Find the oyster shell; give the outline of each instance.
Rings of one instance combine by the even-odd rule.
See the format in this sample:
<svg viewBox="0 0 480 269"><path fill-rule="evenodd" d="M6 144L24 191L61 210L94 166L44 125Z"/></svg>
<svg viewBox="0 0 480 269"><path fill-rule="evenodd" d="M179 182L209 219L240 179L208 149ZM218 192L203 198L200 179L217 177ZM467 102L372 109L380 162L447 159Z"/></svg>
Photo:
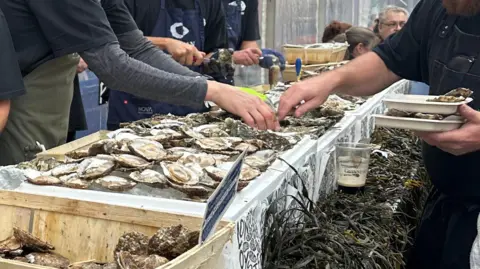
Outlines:
<svg viewBox="0 0 480 269"><path fill-rule="evenodd" d="M386 113L387 116L402 117L410 117L415 113L400 110L396 109L389 109Z"/></svg>
<svg viewBox="0 0 480 269"><path fill-rule="evenodd" d="M214 138L206 138L198 140L195 143L196 145L205 150L212 151L224 151L228 149L232 146L232 143L228 141L224 138L216 137L212 137Z"/></svg>
<svg viewBox="0 0 480 269"><path fill-rule="evenodd" d="M199 235L199 231L191 231L186 228L180 224L180 225L164 228L160 228L154 236L150 239L148 249L150 254L154 254L165 257L170 260L174 259L194 247L198 244Z"/></svg>
<svg viewBox="0 0 480 269"><path fill-rule="evenodd" d="M423 119L438 120L442 120L445 118L441 115L437 114L429 114L419 113L415 113L413 116L413 117Z"/></svg>
<svg viewBox="0 0 480 269"><path fill-rule="evenodd" d="M102 266L104 267L101 269L118 269L118 265L115 263L108 263Z"/></svg>
<svg viewBox="0 0 480 269"><path fill-rule="evenodd" d="M111 172L115 168L115 163L109 160L101 158L94 157L92 158L88 158L81 162L78 168L77 173L81 179L93 179L104 176Z"/></svg>
<svg viewBox="0 0 480 269"><path fill-rule="evenodd" d="M32 180L38 177L43 176L47 176L51 174L52 173L46 172L42 172L31 168L27 168L23 170L22 171L23 175L28 179L26 180Z"/></svg>
<svg viewBox="0 0 480 269"><path fill-rule="evenodd" d="M60 255L52 253L42 253L34 252L25 256L29 263L39 265L57 268L63 269L67 269L70 263L70 261L64 257Z"/></svg>
<svg viewBox="0 0 480 269"><path fill-rule="evenodd" d="M251 153L255 152L259 150L259 148L251 144L247 143L241 143L233 148L236 150L241 152L246 151L248 152L246 153Z"/></svg>
<svg viewBox="0 0 480 269"><path fill-rule="evenodd" d="M462 97L466 98L470 97L473 93L473 91L467 88L459 87L443 95L448 96Z"/></svg>
<svg viewBox="0 0 480 269"><path fill-rule="evenodd" d="M265 171L271 163L275 160L276 156L275 152L271 150L265 150L263 151L259 151L252 155L245 157L244 162L247 165L253 168L257 169L261 171Z"/></svg>
<svg viewBox="0 0 480 269"><path fill-rule="evenodd" d="M452 96L438 96L438 97L430 99L427 99L427 102L437 102L452 103L461 102L466 100L466 98L461 96L460 97Z"/></svg>
<svg viewBox="0 0 480 269"><path fill-rule="evenodd" d="M205 175L202 171L201 167L190 164L185 165L178 163L163 162L161 165L165 175L167 176L169 184L171 187L181 191L191 196L204 196L212 192L212 190L201 183L202 180Z"/></svg>
<svg viewBox="0 0 480 269"><path fill-rule="evenodd" d="M191 138L196 139L202 139L206 137L202 135L202 134L186 126L183 126L180 128L185 135Z"/></svg>
<svg viewBox="0 0 480 269"><path fill-rule="evenodd" d="M150 184L154 184L159 187L164 187L167 183L167 177L162 174L158 172L153 170L148 169L141 172L139 171L135 171L130 174L129 177L133 180L139 183Z"/></svg>
<svg viewBox="0 0 480 269"><path fill-rule="evenodd" d="M101 265L94 262L86 262L82 263L79 263L70 265L69 269L101 269L105 268ZM116 267L114 268L116 269Z"/></svg>
<svg viewBox="0 0 480 269"><path fill-rule="evenodd" d="M158 142L152 140L144 139L135 139L128 143L128 147L132 153L149 161L158 161L162 160L166 157L167 153L163 148L162 144Z"/></svg>
<svg viewBox="0 0 480 269"><path fill-rule="evenodd" d="M134 255L148 255L148 251L149 237L143 233L137 232L128 232L130 233L125 233L120 237L117 245L114 251L115 254L120 253L118 252L124 251L128 252Z"/></svg>
<svg viewBox="0 0 480 269"><path fill-rule="evenodd" d="M51 170L51 172L52 176L57 177L58 177L70 174L76 172L79 166L79 164L77 163L69 163L67 164L63 164L56 167Z"/></svg>
<svg viewBox="0 0 480 269"><path fill-rule="evenodd" d="M207 124L209 125L205 125L199 126L194 128L194 131L199 133L205 137L227 137L230 135L224 130L222 130L220 126L216 124Z"/></svg>
<svg viewBox="0 0 480 269"><path fill-rule="evenodd" d="M210 167L206 167L205 170L209 177L218 182L222 181L226 176L227 175L229 170L211 166ZM241 170L241 172L239 178L240 181L250 181L258 177L262 173L258 170L247 166L243 166Z"/></svg>
<svg viewBox="0 0 480 269"><path fill-rule="evenodd" d="M185 154L177 161L182 164L195 163L203 167L211 166L215 165L216 161L216 160L213 156L206 154Z"/></svg>
<svg viewBox="0 0 480 269"><path fill-rule="evenodd" d="M10 237L4 240L0 241L0 254L6 254L12 252L17 251L22 249L22 244L20 240L19 240L14 236L10 236Z"/></svg>
<svg viewBox="0 0 480 269"><path fill-rule="evenodd" d="M177 140L183 138L183 135L180 133L176 131L169 129L152 129L150 132L152 136L147 138L154 140L158 142L165 142L169 140Z"/></svg>
<svg viewBox="0 0 480 269"><path fill-rule="evenodd" d="M122 251L122 252L118 253L117 258L117 263L120 269L155 269L162 265L163 265L169 262L169 260L163 257L156 255L143 256L133 255L131 253Z"/></svg>
<svg viewBox="0 0 480 269"><path fill-rule="evenodd" d="M181 158L184 154L180 152L173 152L169 150L167 150L167 154L164 158L163 160L165 161L174 162Z"/></svg>
<svg viewBox="0 0 480 269"><path fill-rule="evenodd" d="M22 246L27 248L36 252L49 252L55 249L54 248L54 247L46 242L45 242L34 236L18 228L14 227L13 229L14 233L14 237L19 241L21 242Z"/></svg>
<svg viewBox="0 0 480 269"><path fill-rule="evenodd" d="M85 180L78 178L78 176L75 176L65 181L63 185L70 188L79 189L88 189L91 183L91 181Z"/></svg>
<svg viewBox="0 0 480 269"><path fill-rule="evenodd" d="M109 154L113 152L113 149L117 147L117 140L113 139L105 139L96 142L89 146L88 153L90 156L94 156L98 154Z"/></svg>
<svg viewBox="0 0 480 269"><path fill-rule="evenodd" d="M144 159L133 155L125 154L120 154L116 155L112 156L114 157L116 162L118 162L121 166L129 168L144 168L150 165L150 163Z"/></svg>
<svg viewBox="0 0 480 269"><path fill-rule="evenodd" d="M79 149L71 152L66 153L66 156L73 159L81 159L85 158L89 156L89 149L87 148L83 149Z"/></svg>
<svg viewBox="0 0 480 269"><path fill-rule="evenodd" d="M28 182L32 184L39 185L57 185L62 183L62 182L59 178L51 176L38 176L40 177L32 178L27 178Z"/></svg>
<svg viewBox="0 0 480 269"><path fill-rule="evenodd" d="M137 183L134 182L121 177L115 176L107 176L96 180L95 182L103 187L113 191L123 191L128 190L134 188Z"/></svg>
<svg viewBox="0 0 480 269"><path fill-rule="evenodd" d="M160 121L160 123L151 127L153 129L167 129L178 128L185 125L185 123L177 120L168 119L164 119Z"/></svg>

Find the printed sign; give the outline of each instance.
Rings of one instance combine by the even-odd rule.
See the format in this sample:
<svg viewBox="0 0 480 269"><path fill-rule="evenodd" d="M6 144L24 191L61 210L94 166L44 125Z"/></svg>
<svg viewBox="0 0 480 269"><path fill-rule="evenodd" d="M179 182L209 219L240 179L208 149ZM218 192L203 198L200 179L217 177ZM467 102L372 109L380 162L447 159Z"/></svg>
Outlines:
<svg viewBox="0 0 480 269"><path fill-rule="evenodd" d="M215 191L208 199L205 212L199 242L202 245L214 232L216 227L236 195L237 191L238 181L246 152L245 150L237 159L229 171Z"/></svg>

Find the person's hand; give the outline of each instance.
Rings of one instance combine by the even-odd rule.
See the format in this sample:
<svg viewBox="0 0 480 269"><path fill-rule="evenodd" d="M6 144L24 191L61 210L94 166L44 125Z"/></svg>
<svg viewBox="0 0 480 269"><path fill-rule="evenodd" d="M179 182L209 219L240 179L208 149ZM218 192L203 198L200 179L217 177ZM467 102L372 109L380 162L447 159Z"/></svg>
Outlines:
<svg viewBox="0 0 480 269"><path fill-rule="evenodd" d="M305 80L301 82L296 83L292 86L281 96L278 112L279 120L283 120L288 115L292 113L297 117L300 117L308 111L318 107L326 101L332 90L328 85L328 81L323 81L322 76L319 76L314 78Z"/></svg>
<svg viewBox="0 0 480 269"><path fill-rule="evenodd" d="M262 51L260 49L254 48L250 48L242 50L233 52L233 60L235 64L249 66L260 63L259 62L259 57L263 56L262 55Z"/></svg>
<svg viewBox="0 0 480 269"><path fill-rule="evenodd" d="M480 112L474 110L467 105L461 105L458 111L467 121L460 129L444 132L415 132L419 137L427 143L453 155L457 156L480 150Z"/></svg>
<svg viewBox="0 0 480 269"><path fill-rule="evenodd" d="M271 130L279 130L280 126L275 114L270 107L257 96L251 95L239 90L232 86L226 84L222 84L214 81L208 81L208 87L206 101L212 101L220 107L225 110L241 117L246 124L252 127L262 130L270 129Z"/></svg>
<svg viewBox="0 0 480 269"><path fill-rule="evenodd" d="M206 53L201 52L194 46L181 41L175 39L169 38L165 45L165 48L172 57L179 63L186 66L198 66L202 64Z"/></svg>
<svg viewBox="0 0 480 269"><path fill-rule="evenodd" d="M83 72L87 69L88 69L88 66L86 62L81 58L80 59L80 60L77 66L76 72L78 73L82 73Z"/></svg>

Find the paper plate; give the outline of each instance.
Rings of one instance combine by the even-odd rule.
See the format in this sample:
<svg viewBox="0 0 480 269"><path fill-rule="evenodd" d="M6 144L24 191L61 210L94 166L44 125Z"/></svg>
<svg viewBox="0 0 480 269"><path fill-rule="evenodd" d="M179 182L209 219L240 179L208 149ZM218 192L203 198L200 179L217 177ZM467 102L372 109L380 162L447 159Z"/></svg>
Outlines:
<svg viewBox="0 0 480 269"><path fill-rule="evenodd" d="M393 94L391 95L387 95L383 101L386 106L390 109L396 109L410 112L414 112L432 114L438 114L445 115L456 114L458 107L462 104L466 104L472 101L472 98L468 98L462 102L451 103L437 102L429 102L426 100L433 99L439 96L413 95Z"/></svg>
<svg viewBox="0 0 480 269"><path fill-rule="evenodd" d="M464 120L434 120L413 118L403 117L397 117L382 115L374 115L375 119L375 125L378 126L392 128L405 129L414 131L435 132L442 132L454 130L460 128L464 124Z"/></svg>

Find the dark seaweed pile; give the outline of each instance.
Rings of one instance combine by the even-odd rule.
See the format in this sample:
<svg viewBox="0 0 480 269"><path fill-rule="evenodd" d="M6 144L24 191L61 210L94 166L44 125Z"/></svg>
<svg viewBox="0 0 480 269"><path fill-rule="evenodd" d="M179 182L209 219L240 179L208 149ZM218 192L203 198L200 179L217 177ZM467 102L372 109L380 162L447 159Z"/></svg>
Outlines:
<svg viewBox="0 0 480 269"><path fill-rule="evenodd" d="M410 132L399 130L377 129L372 138L372 143L379 145L382 152L372 152L370 166L365 193L354 195L335 192L316 205L309 204L304 197L299 199L293 197L296 205L289 209L278 212L276 204L286 197L280 198L270 206L266 213L266 223L264 233L263 260L263 269L302 268L351 268L400 268L404 266L408 250L412 243L413 231L420 216L423 203L426 198L428 186L426 173L422 161L419 141ZM297 219L299 212L302 217Z"/></svg>

